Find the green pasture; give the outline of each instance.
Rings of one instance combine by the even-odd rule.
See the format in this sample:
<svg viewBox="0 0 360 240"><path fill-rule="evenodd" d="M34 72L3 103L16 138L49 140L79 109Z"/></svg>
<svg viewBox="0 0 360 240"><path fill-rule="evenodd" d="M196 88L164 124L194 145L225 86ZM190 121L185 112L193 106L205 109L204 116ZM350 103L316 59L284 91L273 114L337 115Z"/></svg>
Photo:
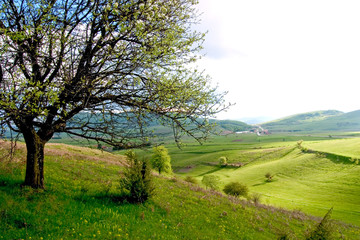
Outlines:
<svg viewBox="0 0 360 240"><path fill-rule="evenodd" d="M181 177L192 176L198 179L201 185L201 179L208 174L215 174L221 177L220 188L232 181L239 181L248 185L251 192L261 193L263 203L291 209L298 209L317 216L322 216L330 208L334 206L333 217L349 223L360 225L360 176L360 166L342 158L338 159L333 156L328 158L315 153L303 153L296 147L298 140L303 140L303 146L314 151L324 152L355 159L360 157L360 138L349 138L358 136L358 132L344 132L342 133L290 134L276 134L261 136L253 134L232 134L225 136L218 136L210 138L206 143L200 145L191 139L185 138L181 149L173 143L167 141L166 147L168 148L172 158L172 166L176 175ZM218 158L225 155L230 163L241 163L245 165L241 168L223 167L217 166ZM264 175L268 172L275 175L272 182L266 182ZM147 156L151 155L151 148L137 151L141 155ZM123 154L124 150L117 153Z"/></svg>
<svg viewBox="0 0 360 240"><path fill-rule="evenodd" d="M46 149L45 170L46 190L36 190L20 187L24 174L24 145L19 143L15 158L11 161L1 159L0 167L0 239L277 239L281 237L288 239L304 239L307 232L313 230L317 223L314 218L297 211L289 211L264 205L257 205L245 200L225 196L218 192L208 191L196 185L187 183L178 178L170 177L155 177L155 194L146 204L131 204L116 201L123 163L123 157L104 152L98 150L60 144L49 144ZM360 228L337 224L333 230L336 238L351 239L360 237ZM0 152L2 157L7 149L0 145Z"/></svg>
<svg viewBox="0 0 360 240"><path fill-rule="evenodd" d="M338 139L330 141L309 142L309 143L304 144L304 146L310 149L317 151L325 152L330 153L337 155L350 157L355 158L360 158L360 138L349 138L345 139Z"/></svg>
<svg viewBox="0 0 360 240"><path fill-rule="evenodd" d="M293 136L289 135L280 135L258 136L250 134L248 135L234 135L215 137L203 145L194 144L190 142L184 148L179 149L174 145L167 145L171 155L173 168L176 174L182 177L191 176L197 178L200 182L204 175L211 174L220 176L220 183L221 189L226 183L237 181L247 184L251 191L262 194L262 203L290 209L297 209L318 216L324 215L329 208L334 207L333 218L349 223L360 225L360 166L348 160L327 157L323 154L311 153L304 153L297 148L297 141L303 140L303 146L322 152L327 152L360 159L360 139L356 138L342 139L331 138L326 134L314 136L308 135ZM221 167L217 165L218 158L225 155L230 163L241 163L245 165L239 168L229 167ZM274 175L273 181L267 183L265 175L268 171ZM146 151L144 155L152 153Z"/></svg>
<svg viewBox="0 0 360 240"><path fill-rule="evenodd" d="M155 178L156 194L149 202L140 205L123 203L114 201L119 191L119 181L123 167L123 151L119 151L114 154L99 150L61 144L49 144L46 148L45 175L46 190L35 190L19 187L24 177L24 168L25 146L19 142L14 161L0 160L0 239L190 239L276 239L284 235L291 239L304 239L307 231L311 230L316 224L315 219L301 212L321 218L333 206L332 218L350 224L360 226L360 165L350 159L360 159L359 145L360 139L356 138L339 139L327 134L307 135L280 135L257 136L253 134L233 135L213 137L201 146L190 139L185 139L181 150L173 143L166 144L172 158L172 164L176 178L169 176ZM208 191L201 187L202 177L209 174L220 176L220 190L229 182L238 181L247 185L251 193L261 193L260 205L254 204L243 198L229 198L220 192ZM338 224L335 230L338 239L360 239L360 227ZM226 166L218 166L218 158L226 155L229 164L242 164L242 167ZM137 150L140 157L150 157L152 148ZM182 181L187 176L194 176L199 182L199 186ZM264 176L269 171L274 177L269 183ZM299 140L303 140L302 145L307 151L297 148ZM5 148L0 145L0 153L4 154ZM353 133L343 133L349 137Z"/></svg>

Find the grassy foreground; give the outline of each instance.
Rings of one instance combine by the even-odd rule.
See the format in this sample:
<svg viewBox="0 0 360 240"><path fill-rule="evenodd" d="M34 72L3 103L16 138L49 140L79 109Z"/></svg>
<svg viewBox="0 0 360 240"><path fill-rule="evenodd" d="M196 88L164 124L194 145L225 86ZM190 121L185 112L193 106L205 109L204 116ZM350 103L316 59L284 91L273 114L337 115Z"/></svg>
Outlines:
<svg viewBox="0 0 360 240"><path fill-rule="evenodd" d="M114 201L114 197L118 193L117 187L120 173L123 167L123 157L117 156L96 150L59 144L51 144L47 145L45 173L46 190L33 190L29 188L19 188L23 180L24 164L24 146L20 144L14 160L10 162L3 159L0 163L0 239L275 239L286 236L291 239L304 239L306 232L314 228L318 219L306 215L298 211L288 211L264 205L255 205L247 201L229 197L217 192L207 191L199 187L175 178L155 177L156 194L151 200L142 205L121 203ZM359 228L337 223L334 231L336 239L358 239L360 235ZM0 150L3 155L7 146L1 141Z"/></svg>

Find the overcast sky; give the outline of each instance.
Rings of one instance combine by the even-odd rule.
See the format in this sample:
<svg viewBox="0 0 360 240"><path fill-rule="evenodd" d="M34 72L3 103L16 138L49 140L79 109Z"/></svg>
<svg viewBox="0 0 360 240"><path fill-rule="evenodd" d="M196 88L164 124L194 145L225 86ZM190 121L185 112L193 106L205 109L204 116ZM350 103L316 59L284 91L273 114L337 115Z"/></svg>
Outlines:
<svg viewBox="0 0 360 240"><path fill-rule="evenodd" d="M219 119L240 119L246 117L268 116L273 118L277 118L304 112L333 109L347 112L360 109L360 0L221 0L200 0L199 10L203 13L201 17L202 21L198 27L202 30L209 30L204 44L206 55L197 65L202 68L212 77L212 82L219 85L221 90L228 90L227 101L237 103L230 110L219 115Z"/></svg>

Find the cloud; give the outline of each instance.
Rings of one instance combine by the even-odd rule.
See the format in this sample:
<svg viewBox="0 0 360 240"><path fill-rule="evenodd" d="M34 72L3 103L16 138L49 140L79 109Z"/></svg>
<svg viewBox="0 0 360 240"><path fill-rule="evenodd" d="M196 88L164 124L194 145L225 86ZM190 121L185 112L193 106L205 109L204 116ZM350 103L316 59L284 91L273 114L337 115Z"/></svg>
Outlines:
<svg viewBox="0 0 360 240"><path fill-rule="evenodd" d="M210 58L219 59L223 59L237 57L245 57L249 56L247 54L242 52L237 49L225 47L223 46L219 46L207 44L205 42L204 47L205 51L204 51L201 53Z"/></svg>
<svg viewBox="0 0 360 240"><path fill-rule="evenodd" d="M230 91L226 99L231 102L237 102L237 105L226 113L221 115L225 118L240 118L244 116L284 116L305 111L333 109L344 111L351 111L360 108L356 98L360 83L360 34L358 30L360 26L360 16L357 11L360 6L360 2L350 0L345 2L320 0L316 1L308 0L300 1L276 0L272 1L264 0L253 1L237 0L200 0L200 11L204 12L200 29L209 31L204 45L206 54L199 64L213 78L213 82L218 83L221 89Z"/></svg>

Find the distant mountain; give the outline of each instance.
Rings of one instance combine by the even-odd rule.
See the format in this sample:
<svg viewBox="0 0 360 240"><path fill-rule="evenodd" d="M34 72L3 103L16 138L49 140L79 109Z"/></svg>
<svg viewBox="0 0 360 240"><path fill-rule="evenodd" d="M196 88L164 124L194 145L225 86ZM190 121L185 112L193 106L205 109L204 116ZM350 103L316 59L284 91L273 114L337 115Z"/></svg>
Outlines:
<svg viewBox="0 0 360 240"><path fill-rule="evenodd" d="M212 124L216 123L215 124L214 132L218 133L225 132L236 132L249 130L253 128L254 127L243 122L235 120L223 120L211 119L208 121ZM148 128L153 131L155 135L160 136L170 136L174 133L173 132L172 128L168 126L164 126L159 123L156 123L156 121L154 121L153 125Z"/></svg>
<svg viewBox="0 0 360 240"><path fill-rule="evenodd" d="M252 126L240 121L234 120L210 120L210 123L216 123L217 129L218 130L223 131L227 131L236 132L249 130L253 128Z"/></svg>
<svg viewBox="0 0 360 240"><path fill-rule="evenodd" d="M355 131L360 130L360 110L347 113L345 113L335 110L329 110L325 111L318 111L306 113L299 114L291 116L281 119L269 122L262 124L262 127L274 132L279 131L300 132L304 132L308 131L310 132L333 131Z"/></svg>
<svg viewBox="0 0 360 240"><path fill-rule="evenodd" d="M328 118L328 117L337 116L343 114L343 112L335 110L328 110L324 111L318 111L303 113L293 115L283 118L268 122L262 125L273 125L271 124L278 125L294 125L316 121L322 120Z"/></svg>

